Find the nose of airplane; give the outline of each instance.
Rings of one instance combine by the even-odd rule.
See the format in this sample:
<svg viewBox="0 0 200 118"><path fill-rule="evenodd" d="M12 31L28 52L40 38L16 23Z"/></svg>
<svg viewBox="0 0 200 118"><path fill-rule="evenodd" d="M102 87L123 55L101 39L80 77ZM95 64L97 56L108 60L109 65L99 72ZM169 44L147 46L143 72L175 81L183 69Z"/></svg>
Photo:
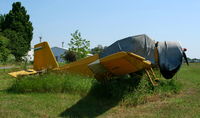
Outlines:
<svg viewBox="0 0 200 118"><path fill-rule="evenodd" d="M159 61L159 65L161 74L167 79L171 79L176 73L178 71L182 64L182 59L184 55L183 52L184 52L181 47L179 43L177 42L169 42L163 41L165 42L159 42L158 45Z"/></svg>

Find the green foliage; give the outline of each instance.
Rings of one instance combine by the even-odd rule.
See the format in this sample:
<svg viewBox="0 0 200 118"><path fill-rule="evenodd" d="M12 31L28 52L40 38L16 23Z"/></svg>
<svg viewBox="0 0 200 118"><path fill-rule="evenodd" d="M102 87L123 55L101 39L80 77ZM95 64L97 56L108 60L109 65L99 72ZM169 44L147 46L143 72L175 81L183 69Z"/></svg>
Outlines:
<svg viewBox="0 0 200 118"><path fill-rule="evenodd" d="M142 79L138 86L137 85L136 89L133 89L133 91L126 94L125 94L124 98L122 102L123 105L130 106L135 106L135 105L147 103L149 101L154 101L154 99L157 100L161 98L165 98L167 96L174 94L179 93L182 87L180 83L176 82L178 81L173 79L171 80L165 80L161 79L158 86L152 86L147 79ZM158 96L153 96L153 95L157 95Z"/></svg>
<svg viewBox="0 0 200 118"><path fill-rule="evenodd" d="M22 56L23 56L27 53L30 48L30 44L32 39L33 33L32 34L33 30L32 24L29 20L29 15L27 15L27 10L26 12L25 7L21 6L21 3L19 2L15 2L17 3L13 3L12 8L9 13L5 16L5 20L2 26L2 29L4 36L8 38L12 43L9 44L9 48L11 51L11 52L15 57L17 61L20 61Z"/></svg>
<svg viewBox="0 0 200 118"><path fill-rule="evenodd" d="M21 61L22 58L21 57L25 55L27 52L28 51L24 49L28 47L27 46L26 42L22 41L24 40L21 34L22 33L17 33L16 31L8 29L5 29L7 30L3 30L5 31L3 32L6 37L7 35L7 38L11 40L9 41L13 43L9 43L9 44L8 46L11 51L11 52L15 57L17 61Z"/></svg>
<svg viewBox="0 0 200 118"><path fill-rule="evenodd" d="M153 95L155 94L159 94L162 98L162 95L178 93L180 90L180 84L175 80L161 80L159 86L153 87L149 81L148 80L146 76L135 76L131 78L128 76L123 77L109 81L105 83L100 83L95 80L94 79L81 76L75 75L56 73L49 73L39 76L38 75L34 76L20 77L22 78L17 79L9 90L9 91L14 92L24 93L27 92L56 92L73 93L83 95L85 95L99 99L106 100L111 100L119 103L126 106L134 106L140 104L142 104L148 102L148 97Z"/></svg>
<svg viewBox="0 0 200 118"><path fill-rule="evenodd" d="M0 62L6 63L5 62L7 61L8 57L10 54L10 50L7 48L9 41L8 39L0 35Z"/></svg>
<svg viewBox="0 0 200 118"><path fill-rule="evenodd" d="M103 45L98 45L98 46L91 49L91 53L94 54L100 54L106 47L101 46Z"/></svg>
<svg viewBox="0 0 200 118"><path fill-rule="evenodd" d="M90 41L86 41L88 40L82 38L81 35L81 34L77 29L75 32L71 34L72 37L69 44L68 43L69 47L69 50L75 52L77 56L77 59L79 59L83 58L87 56L87 54L89 54Z"/></svg>
<svg viewBox="0 0 200 118"><path fill-rule="evenodd" d="M72 51L68 50L67 52L66 50L62 57L65 61L70 62L72 62L77 60L76 57L76 53L75 53Z"/></svg>
<svg viewBox="0 0 200 118"><path fill-rule="evenodd" d="M160 86L156 86L155 89L155 90L157 93L161 93L165 92L168 93L166 92L173 93L178 93L181 89L182 88L182 84L176 81L178 80L174 79L176 78L169 80L160 80L159 85Z"/></svg>
<svg viewBox="0 0 200 118"><path fill-rule="evenodd" d="M2 28L5 21L5 15L1 15L0 13L0 33L2 30Z"/></svg>
<svg viewBox="0 0 200 118"><path fill-rule="evenodd" d="M12 86L9 90L9 91L16 92L24 93L27 92L54 92L52 93L57 92L63 93L62 92L68 93L72 93L77 94L77 93L81 94L85 94L89 91L93 81L93 79L81 76L75 75L66 74L56 73L47 73L39 76L37 75L22 77L16 80Z"/></svg>

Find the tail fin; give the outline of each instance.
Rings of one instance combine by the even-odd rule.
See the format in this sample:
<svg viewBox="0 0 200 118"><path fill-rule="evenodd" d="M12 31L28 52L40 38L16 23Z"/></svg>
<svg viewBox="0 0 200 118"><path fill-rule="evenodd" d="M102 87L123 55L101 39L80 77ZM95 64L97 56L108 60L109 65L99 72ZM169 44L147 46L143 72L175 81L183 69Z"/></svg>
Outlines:
<svg viewBox="0 0 200 118"><path fill-rule="evenodd" d="M47 42L43 42L41 43L40 43L34 46L34 70L39 71L49 69L57 68L58 66L58 64L49 46Z"/></svg>

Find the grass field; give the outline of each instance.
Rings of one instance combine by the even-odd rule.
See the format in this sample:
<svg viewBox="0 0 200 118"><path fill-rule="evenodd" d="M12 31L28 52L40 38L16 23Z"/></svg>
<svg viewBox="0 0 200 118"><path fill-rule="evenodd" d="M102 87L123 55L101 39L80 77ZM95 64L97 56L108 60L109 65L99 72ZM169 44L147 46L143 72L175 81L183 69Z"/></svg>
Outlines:
<svg viewBox="0 0 200 118"><path fill-rule="evenodd" d="M79 77L69 80L65 78L70 76L63 75L58 73L58 75L52 74L48 75L43 75L39 77L33 77L21 78L22 80L17 81L13 78L7 75L8 72L15 70L15 69L4 70L0 70L0 118L12 118L43 117L41 118L50 117L87 117L91 118L96 117L106 117L121 118L128 117L126 118L139 117L148 117L153 118L157 117L166 118L176 117L191 118L191 117L196 118L200 117L200 70L200 64L190 64L189 68L188 66L183 65L181 69L174 78L175 82L182 85L181 91L177 90L173 86L180 87L176 85L172 86L168 80L163 81L162 85L157 88L156 87L152 93L150 90L145 90L149 87L146 85L141 85L139 89L135 92L126 94L127 91L133 88L128 88L124 85L131 83L128 81L123 81L122 80L123 84L118 84L114 83L110 84L111 88L105 89L106 86L102 86L98 84L95 80L85 79ZM61 77L61 81L55 80L51 78ZM108 94L103 90L111 90ZM38 79L42 78L45 80L39 81ZM111 94L110 93L114 96L111 97L107 97ZM26 86L28 82L30 86ZM140 93L143 95L142 97Z"/></svg>

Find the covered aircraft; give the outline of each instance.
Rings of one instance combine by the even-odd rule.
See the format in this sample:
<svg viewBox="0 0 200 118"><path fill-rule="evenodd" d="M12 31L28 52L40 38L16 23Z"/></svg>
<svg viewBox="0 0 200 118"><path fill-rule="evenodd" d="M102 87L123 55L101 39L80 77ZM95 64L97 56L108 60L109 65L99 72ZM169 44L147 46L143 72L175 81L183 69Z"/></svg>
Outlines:
<svg viewBox="0 0 200 118"><path fill-rule="evenodd" d="M111 77L134 73L141 70L145 70L148 77L153 85L156 85L156 78L154 73L152 67L155 66L159 67L160 71L165 78L168 79L172 78L174 76L181 66L183 57L184 57L188 65L187 58L185 52L186 50L181 48L180 44L177 42L170 42L166 41L162 42L156 42L145 35L138 35L136 36L128 37L115 42L111 45L104 49L102 53L92 56L67 64L63 66L59 67L51 50L47 42L43 42L38 44L34 46L34 68L32 69L15 72L9 73L9 74L15 77L20 75L24 75L35 74L42 71L51 69L52 70L59 71L67 73L69 72L83 75L93 77L100 81L111 78Z"/></svg>

